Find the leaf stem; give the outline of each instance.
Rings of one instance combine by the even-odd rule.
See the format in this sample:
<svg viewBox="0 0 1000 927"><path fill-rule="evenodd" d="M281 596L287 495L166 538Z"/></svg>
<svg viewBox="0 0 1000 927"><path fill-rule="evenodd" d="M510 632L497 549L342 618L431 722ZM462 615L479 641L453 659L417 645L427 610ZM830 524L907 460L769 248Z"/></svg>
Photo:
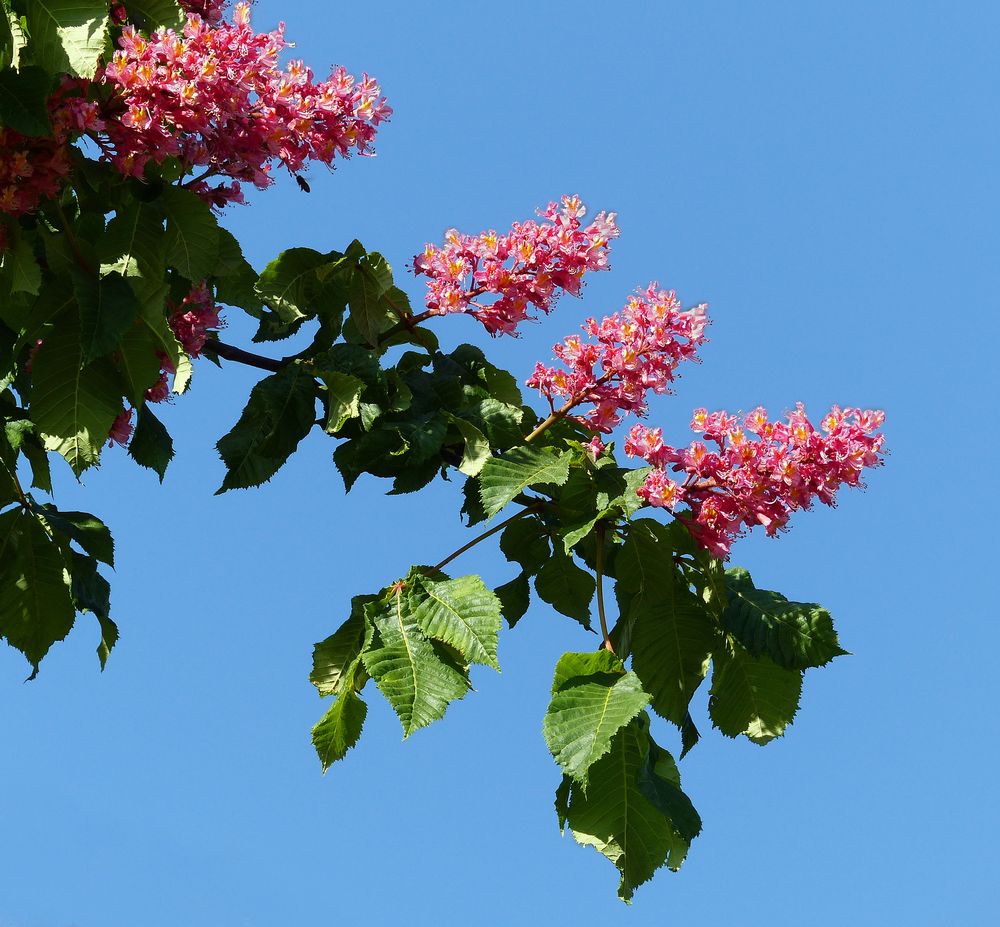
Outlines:
<svg viewBox="0 0 1000 927"><path fill-rule="evenodd" d="M540 509L543 505L539 503L525 508L520 512L503 521L475 538L455 551L430 569L432 573L438 571L462 554L486 539L498 533L515 521Z"/></svg>
<svg viewBox="0 0 1000 927"><path fill-rule="evenodd" d="M612 644L606 618L603 589L604 563L604 545L606 529L606 524L602 521L596 524L596 562L597 598L599 618L603 639L603 648L614 654L614 648Z"/></svg>

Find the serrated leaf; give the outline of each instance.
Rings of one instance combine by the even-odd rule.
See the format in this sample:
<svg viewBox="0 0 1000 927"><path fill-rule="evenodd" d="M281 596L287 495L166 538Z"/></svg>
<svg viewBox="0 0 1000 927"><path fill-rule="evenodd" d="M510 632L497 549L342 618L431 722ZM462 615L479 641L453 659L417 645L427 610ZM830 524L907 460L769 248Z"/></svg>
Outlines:
<svg viewBox="0 0 1000 927"><path fill-rule="evenodd" d="M375 632L371 648L362 655L364 666L397 714L403 727L404 737L442 717L452 701L462 698L471 686L463 670L444 646L426 637L417 622L410 606L409 596L401 584L397 584L384 599L366 606L365 613Z"/></svg>
<svg viewBox="0 0 1000 927"><path fill-rule="evenodd" d="M98 241L97 252L103 270L117 270L123 276L132 276L137 274L153 285L161 285L165 266L166 237L162 215L155 204L131 198L117 212L108 224L104 236Z"/></svg>
<svg viewBox="0 0 1000 927"><path fill-rule="evenodd" d="M552 556L542 567L535 576L535 589L541 599L551 605L562 614L579 621L586 629L590 630L590 605L596 589L596 583L593 576L580 568L560 548L556 548Z"/></svg>
<svg viewBox="0 0 1000 927"><path fill-rule="evenodd" d="M80 272L73 274L74 290L79 310L84 363L88 363L117 349L125 333L129 331L139 314L140 305L131 286L118 272L111 272L101 277Z"/></svg>
<svg viewBox="0 0 1000 927"><path fill-rule="evenodd" d="M219 258L220 242L220 231L218 222L209 205L191 191L174 186L166 186L159 202L166 217L165 254L167 263L176 269L194 285L211 276Z"/></svg>
<svg viewBox="0 0 1000 927"><path fill-rule="evenodd" d="M454 425L462 436L464 443L463 457L457 468L464 474L471 477L477 476L491 456L491 446L485 435L476 427L466 420L445 412L444 417Z"/></svg>
<svg viewBox="0 0 1000 927"><path fill-rule="evenodd" d="M485 521L487 517L480 498L478 481L474 478L468 478L463 485L463 505L461 509L461 514L466 516L469 527Z"/></svg>
<svg viewBox="0 0 1000 927"><path fill-rule="evenodd" d="M173 441L166 429L147 406L144 404L138 408L137 423L128 448L128 453L139 465L154 470L162 483L167 466L174 456Z"/></svg>
<svg viewBox="0 0 1000 927"><path fill-rule="evenodd" d="M257 486L269 480L280 468L310 430L315 420L316 382L297 364L291 364L261 381L253 388L246 407L234 428L217 443L219 453L227 468L227 473L217 494L230 489Z"/></svg>
<svg viewBox="0 0 1000 927"><path fill-rule="evenodd" d="M351 688L339 695L312 731L312 740L321 761L324 773L335 762L341 760L351 748L355 746L360 736L367 713L367 705Z"/></svg>
<svg viewBox="0 0 1000 927"><path fill-rule="evenodd" d="M20 235L5 252L0 253L0 267L8 283L10 294L25 293L33 296L39 292L42 280L41 269L36 258L30 240ZM13 321L5 314L9 321Z"/></svg>
<svg viewBox="0 0 1000 927"><path fill-rule="evenodd" d="M26 136L51 136L52 130L46 103L52 83L52 77L39 67L26 67L18 71L6 70L0 71L0 125L9 128ZM6 10L0 10L0 22L9 26Z"/></svg>
<svg viewBox="0 0 1000 927"><path fill-rule="evenodd" d="M46 336L33 361L32 376L32 414L46 450L55 451L64 457L77 475L98 462L103 444L107 441L111 426L121 409L121 385L112 364L104 358L83 367L83 353L79 325L74 313L64 313Z"/></svg>
<svg viewBox="0 0 1000 927"><path fill-rule="evenodd" d="M29 37L29 50L33 60L52 74L67 73L89 79L94 77L99 57L105 50L108 38L109 6L106 0L26 0L25 9Z"/></svg>
<svg viewBox="0 0 1000 927"><path fill-rule="evenodd" d="M518 563L526 574L533 575L548 562L551 554L551 547L546 526L538 517L528 515L511 522L500 535L499 547L509 561Z"/></svg>
<svg viewBox="0 0 1000 927"><path fill-rule="evenodd" d="M241 308L253 317L263 319L263 305L256 288L258 281L258 274L245 258L238 241L227 229L219 227L219 260L213 272L215 280L216 297L220 302Z"/></svg>
<svg viewBox="0 0 1000 927"><path fill-rule="evenodd" d="M612 738L648 704L649 698L636 675L626 671L618 659L606 651L586 653L569 653L560 658L556 671L557 684L543 722L543 732L550 751L565 773L585 787L588 781L588 769L609 751Z"/></svg>
<svg viewBox="0 0 1000 927"><path fill-rule="evenodd" d="M569 455L560 453L548 448L522 446L510 450L502 457L488 460L479 475L480 498L487 516L492 517L528 487L547 484L562 485L569 475Z"/></svg>
<svg viewBox="0 0 1000 927"><path fill-rule="evenodd" d="M723 627L735 636L753 656L767 655L778 665L788 669L801 669L824 666L837 656L848 653L840 647L830 613L819 605L790 601L779 593L755 588L749 573L740 569L726 570L728 605L722 616Z"/></svg>
<svg viewBox="0 0 1000 927"><path fill-rule="evenodd" d="M756 744L763 745L782 735L793 720L798 708L802 685L802 671L784 669L765 656L753 657L741 645L735 644L730 651L721 649L715 654L712 685L710 692L709 713L714 724L725 736L736 737L742 734Z"/></svg>
<svg viewBox="0 0 1000 927"><path fill-rule="evenodd" d="M102 521L90 513L58 510L53 504L32 504L32 512L44 518L53 530L60 532L77 543L90 557L114 567L114 542L110 531Z"/></svg>
<svg viewBox="0 0 1000 927"><path fill-rule="evenodd" d="M646 761L639 773L637 783L642 794L670 820L676 833L689 845L702 831L702 821L691 800L680 788L680 776L676 764L670 754L650 739Z"/></svg>
<svg viewBox="0 0 1000 927"><path fill-rule="evenodd" d="M331 256L308 248L292 248L284 251L266 266L259 276L255 291L261 300L276 313L283 324L287 325L315 316L320 295L326 284L318 276L317 271L331 264Z"/></svg>
<svg viewBox="0 0 1000 927"><path fill-rule="evenodd" d="M364 343L376 349L379 345L379 337L399 320L384 297L392 285L392 273L387 261L380 254L372 253L362 258L351 278L349 293L351 323Z"/></svg>
<svg viewBox="0 0 1000 927"><path fill-rule="evenodd" d="M465 576L455 579L434 581L424 577L414 577L410 594L410 604L416 621L425 635L454 647L468 663L477 663L493 667L499 671L497 656L498 635L501 623L500 601L484 584L479 576Z"/></svg>
<svg viewBox="0 0 1000 927"><path fill-rule="evenodd" d="M185 13L174 0L129 0L128 9L128 19L148 34L152 32L158 27L165 27L180 31L186 20Z"/></svg>
<svg viewBox="0 0 1000 927"><path fill-rule="evenodd" d="M501 613L509 628L513 628L526 612L530 603L530 592L529 577L522 571L516 578L495 588L494 593L501 602Z"/></svg>
<svg viewBox="0 0 1000 927"><path fill-rule="evenodd" d="M73 625L75 612L62 555L35 517L17 508L0 516L0 635L11 646L23 653L33 667L32 678L37 674L39 663L54 643L66 637Z"/></svg>
<svg viewBox="0 0 1000 927"><path fill-rule="evenodd" d="M352 675L350 671L371 639L371 631L364 619L364 607L378 598L374 596L362 595L353 598L350 616L334 634L314 646L313 659L313 668L309 679L317 688L321 696L336 695L340 690L345 677Z"/></svg>
<svg viewBox="0 0 1000 927"><path fill-rule="evenodd" d="M336 434L352 419L360 416L360 397L365 388L365 383L353 375L332 371L319 371L315 374L320 378L327 388L326 397L328 413L325 429L328 434Z"/></svg>
<svg viewBox="0 0 1000 927"><path fill-rule="evenodd" d="M567 821L577 843L594 847L615 864L620 873L619 897L628 902L638 886L649 880L657 869L664 864L676 869L683 860L688 845L677 833L671 820L644 795L638 784L639 777L646 763L649 749L648 720L642 714L614 737L609 753L591 767L586 791L574 785L569 799Z"/></svg>

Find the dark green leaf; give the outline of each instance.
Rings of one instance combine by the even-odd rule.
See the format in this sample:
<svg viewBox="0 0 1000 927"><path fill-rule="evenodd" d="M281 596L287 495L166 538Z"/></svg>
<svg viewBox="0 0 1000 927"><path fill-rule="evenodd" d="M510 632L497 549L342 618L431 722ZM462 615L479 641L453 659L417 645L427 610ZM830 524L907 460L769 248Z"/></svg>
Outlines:
<svg viewBox="0 0 1000 927"><path fill-rule="evenodd" d="M585 628L590 629L590 604L596 589L596 582L591 574L579 568L570 557L557 548L550 559L544 564L535 577L535 589L541 599L554 607L557 611L580 622Z"/></svg>
<svg viewBox="0 0 1000 927"><path fill-rule="evenodd" d="M373 347L379 347L379 337L396 323L398 318L385 298L392 285L392 270L381 254L371 253L362 258L351 278L350 291L350 319L362 342Z"/></svg>
<svg viewBox="0 0 1000 927"><path fill-rule="evenodd" d="M156 204L130 198L117 212L108 224L105 234L99 241L97 248L102 271L117 271L124 277L142 277L151 286L162 285L165 266L166 235L164 229L163 217Z"/></svg>
<svg viewBox="0 0 1000 927"><path fill-rule="evenodd" d="M17 71L8 70L0 71L0 124L26 136L50 136L52 131L46 104L52 83L52 77L39 67L27 67ZM0 18L10 27L5 11L0 10Z"/></svg>
<svg viewBox="0 0 1000 927"><path fill-rule="evenodd" d="M137 318L140 307L132 288L118 272L112 272L100 278L79 272L74 274L74 289L80 314L83 362L87 363L117 349L121 340Z"/></svg>
<svg viewBox="0 0 1000 927"><path fill-rule="evenodd" d="M92 514L72 511L60 511L50 504L32 504L32 511L43 517L52 529L63 534L78 544L90 556L113 567L114 563L114 543L110 531L102 521Z"/></svg>
<svg viewBox="0 0 1000 927"><path fill-rule="evenodd" d="M138 408L137 424L128 449L129 455L140 465L156 472L162 483L167 466L174 456L172 437L146 404Z"/></svg>
<svg viewBox="0 0 1000 927"><path fill-rule="evenodd" d="M158 27L172 28L179 32L185 21L185 13L174 0L129 0L128 7L128 19L148 34L152 32Z"/></svg>
<svg viewBox="0 0 1000 927"><path fill-rule="evenodd" d="M543 522L535 516L528 516L517 519L507 526L500 536L500 548L508 560L519 564L527 575L534 575L550 559L551 547L548 537L548 530Z"/></svg>
<svg viewBox="0 0 1000 927"><path fill-rule="evenodd" d="M174 186L169 186L164 189L160 203L166 216L166 262L177 270L194 285L211 276L218 261L220 248L220 232L217 220L209 205L191 191Z"/></svg>
<svg viewBox="0 0 1000 927"><path fill-rule="evenodd" d="M501 602L501 612L509 627L513 628L524 615L528 609L530 597L529 578L527 574L523 572L511 581L495 588L494 593Z"/></svg>

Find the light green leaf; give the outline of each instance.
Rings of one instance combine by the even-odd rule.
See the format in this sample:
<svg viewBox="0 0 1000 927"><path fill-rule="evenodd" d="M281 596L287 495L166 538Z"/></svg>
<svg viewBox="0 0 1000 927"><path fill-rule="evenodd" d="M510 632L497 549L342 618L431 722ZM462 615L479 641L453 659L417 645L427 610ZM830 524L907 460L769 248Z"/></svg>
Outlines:
<svg viewBox="0 0 1000 927"><path fill-rule="evenodd" d="M246 407L234 428L217 443L219 453L227 468L227 473L217 494L230 489L257 486L271 479L308 433L315 421L316 382L299 364L289 364L280 371L264 379L253 388Z"/></svg>
<svg viewBox="0 0 1000 927"><path fill-rule="evenodd" d="M619 897L628 902L638 886L649 880L659 867L665 864L676 870L687 852L688 844L677 833L673 823L639 788L639 777L646 765L649 751L648 720L641 714L613 738L609 753L591 767L586 791L574 784L569 798L567 820L574 837L579 844L592 846L613 862L620 872Z"/></svg>
<svg viewBox="0 0 1000 927"><path fill-rule="evenodd" d="M479 663L499 670L497 659L498 634L501 623L501 608L499 599L488 589L479 576L468 576L441 581L434 581L426 577L416 576L413 581L410 603L415 620L425 635L454 647L468 663Z"/></svg>
<svg viewBox="0 0 1000 927"><path fill-rule="evenodd" d="M336 434L352 419L360 416L360 397L365 388L365 383L353 375L332 371L315 371L327 388L326 396L328 413L325 429L328 434Z"/></svg>
<svg viewBox="0 0 1000 927"><path fill-rule="evenodd" d="M590 629L590 604L596 589L596 583L593 576L580 568L560 548L556 548L551 558L544 564L535 577L535 589L541 599L551 605L561 613L580 622L585 628Z"/></svg>
<svg viewBox="0 0 1000 927"><path fill-rule="evenodd" d="M350 683L353 679L353 668L371 639L371 630L365 623L364 608L368 603L378 600L376 596L365 595L353 597L350 616L334 634L314 646L313 659L313 669L309 678L322 696L334 695L340 692L345 679Z"/></svg>
<svg viewBox="0 0 1000 927"><path fill-rule="evenodd" d="M109 6L106 0L26 0L25 9L30 40L28 50L34 61L52 74L67 73L89 79L94 77L99 56L105 52L108 38Z"/></svg>
<svg viewBox="0 0 1000 927"><path fill-rule="evenodd" d="M312 740L321 761L324 774L334 762L342 760L350 748L355 746L360 736L367 713L367 704L349 687L339 695L312 731Z"/></svg>
<svg viewBox="0 0 1000 927"><path fill-rule="evenodd" d="M787 669L801 669L824 666L837 656L848 653L840 647L830 613L819 605L789 601L779 593L755 588L749 573L740 569L726 570L726 585L728 593L728 606L723 614L722 623L754 656L767 655L778 665Z"/></svg>
<svg viewBox="0 0 1000 927"><path fill-rule="evenodd" d="M64 457L77 475L98 463L102 446L107 440L112 423L121 411L121 385L113 366L105 358L83 367L83 350L79 325L74 311L61 315L35 356L32 369L32 414L46 450L55 451Z"/></svg>
<svg viewBox="0 0 1000 927"><path fill-rule="evenodd" d="M32 678L37 674L39 664L52 645L66 637L74 623L75 611L64 561L59 550L33 515L17 508L0 516L0 636L11 646L23 653L33 667Z"/></svg>
<svg viewBox="0 0 1000 927"><path fill-rule="evenodd" d="M528 487L547 484L562 485L569 475L569 454L557 452L551 449L522 446L510 450L502 457L488 460L479 475L480 496L486 515L490 518Z"/></svg>
<svg viewBox="0 0 1000 927"><path fill-rule="evenodd" d="M405 738L421 727L441 718L452 701L462 698L471 686L464 672L444 646L426 637L417 622L406 591L399 582L383 600L367 605L364 612L375 630L372 646L362 657L366 669L400 718Z"/></svg>
<svg viewBox="0 0 1000 927"><path fill-rule="evenodd" d="M167 263L175 268L194 285L211 276L218 261L220 248L220 232L218 222L209 205L191 191L174 186L166 186L159 202L166 217L166 230L165 243Z"/></svg>
<svg viewBox="0 0 1000 927"><path fill-rule="evenodd" d="M565 773L584 786L588 783L588 771L593 764L608 752L613 736L638 715L650 700L635 673L627 672L619 660L607 651L597 652L564 654L557 663L555 689L543 722L543 732L550 751Z"/></svg>
<svg viewBox="0 0 1000 927"><path fill-rule="evenodd" d="M463 457L458 469L463 473L471 477L477 476L491 456L491 446L485 435L477 428L466 420L445 412L443 416L458 429L465 443Z"/></svg>
<svg viewBox="0 0 1000 927"><path fill-rule="evenodd" d="M730 650L721 650L715 653L712 686L710 691L709 712L715 726L726 736L736 737L742 734L761 746L782 735L793 720L798 708L802 685L802 671L784 669L765 656L753 658L741 645L737 644Z"/></svg>

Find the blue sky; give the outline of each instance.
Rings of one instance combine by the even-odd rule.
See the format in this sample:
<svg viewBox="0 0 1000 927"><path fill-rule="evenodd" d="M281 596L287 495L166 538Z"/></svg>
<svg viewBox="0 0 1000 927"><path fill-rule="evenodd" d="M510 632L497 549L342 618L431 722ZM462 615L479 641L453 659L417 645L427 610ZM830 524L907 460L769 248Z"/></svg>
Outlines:
<svg viewBox="0 0 1000 927"><path fill-rule="evenodd" d="M500 229L565 191L620 214L612 270L519 339L489 343L468 319L439 321L443 342L476 341L521 377L586 315L615 311L632 288L656 278L690 302L710 302L712 343L651 417L681 439L694 406L779 412L801 399L817 415L833 403L886 408L890 459L864 492L844 493L838 509L801 513L783 539L747 538L732 553L765 587L829 607L851 656L808 674L801 711L787 737L762 749L712 733L699 701L704 738L680 768L706 826L681 873L661 872L627 910L615 898L616 873L605 859L559 836L551 803L558 776L539 731L554 663L560 652L594 646L575 623L538 606L501 643L502 675L480 672L473 692L439 724L401 743L398 722L375 694L361 745L324 778L308 740L322 707L307 679L312 645L341 623L351 595L378 589L416 563L438 560L464 541L457 482L400 499L369 477L347 496L329 458L334 444L317 433L267 487L213 497L223 471L212 445L237 418L256 375L246 368L198 363L194 388L165 414L179 451L163 487L117 452L79 488L63 469L56 502L101 514L119 542L113 605L123 636L103 676L96 669L96 630L85 619L28 685L22 658L0 650L0 927L185 927L340 922L513 924L993 924L998 623L988 563L999 513L995 494L998 206L995 42L1000 10L994 3L683 3L329 4L262 0L253 14L260 29L284 17L298 54L320 71L333 62L378 76L397 113L378 139L378 157L310 173L311 196L286 182L225 217L258 268L287 245L339 248L355 237L387 255L416 303L422 289L403 266L447 227ZM456 564L500 583L513 573L487 543ZM227 340L247 345L251 329L232 313Z"/></svg>

